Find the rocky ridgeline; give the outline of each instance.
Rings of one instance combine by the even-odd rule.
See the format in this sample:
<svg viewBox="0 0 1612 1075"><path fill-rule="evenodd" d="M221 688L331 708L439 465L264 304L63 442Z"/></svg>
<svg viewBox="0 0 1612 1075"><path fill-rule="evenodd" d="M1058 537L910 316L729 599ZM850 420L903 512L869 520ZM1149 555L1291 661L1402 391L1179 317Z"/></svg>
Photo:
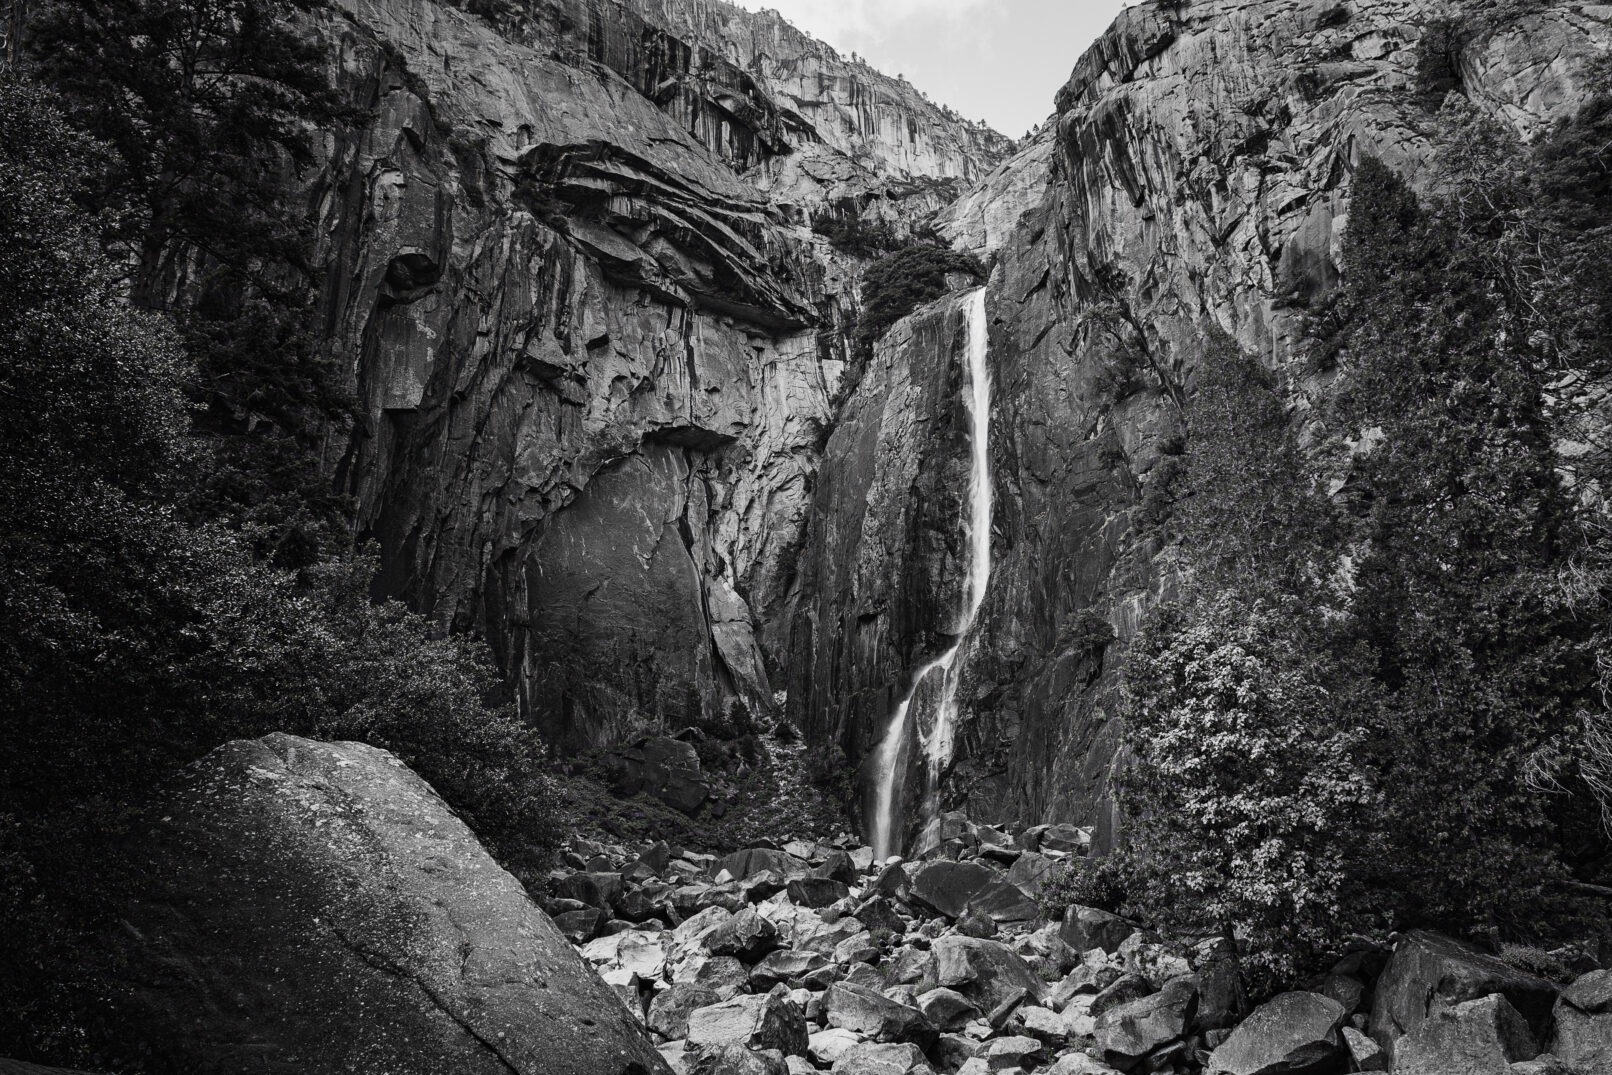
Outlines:
<svg viewBox="0 0 1612 1075"><path fill-rule="evenodd" d="M1457 941L1428 933L1408 933L1392 950L1363 943L1326 974L1249 1010L1234 959L1222 940L1174 946L1137 924L1096 908L1072 906L1059 922L1040 919L1035 897L1058 862L1087 853L1091 833L1071 826L1038 826L1013 835L954 816L946 819L943 846L925 861L877 861L852 837L747 849L720 858L656 843L640 852L580 840L551 879L550 914L683 1075L910 1075L1042 1072L1055 1075L1137 1072L1299 1075L1388 1070L1412 1075L1571 1075L1612 1070L1612 974L1577 956L1579 976L1565 988Z"/></svg>

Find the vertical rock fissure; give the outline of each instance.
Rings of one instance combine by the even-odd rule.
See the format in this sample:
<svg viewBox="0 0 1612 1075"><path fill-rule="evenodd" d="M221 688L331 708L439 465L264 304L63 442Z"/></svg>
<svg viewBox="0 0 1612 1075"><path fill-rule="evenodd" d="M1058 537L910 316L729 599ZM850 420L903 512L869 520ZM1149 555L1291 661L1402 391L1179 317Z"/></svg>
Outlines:
<svg viewBox="0 0 1612 1075"><path fill-rule="evenodd" d="M925 832L938 836L941 800L939 782L954 747L960 670L956 666L958 654L967 640L985 596L991 572L990 536L993 494L989 463L989 414L990 388L985 288L978 289L970 295L965 307L968 325L967 351L970 425L969 434L970 461L968 496L965 607L952 642L942 654L920 668L893 714L875 754L873 772L876 783L869 838L878 858L899 852L905 781L913 735L913 706L923 685L937 670L942 677L933 726L923 743L927 777L924 801Z"/></svg>

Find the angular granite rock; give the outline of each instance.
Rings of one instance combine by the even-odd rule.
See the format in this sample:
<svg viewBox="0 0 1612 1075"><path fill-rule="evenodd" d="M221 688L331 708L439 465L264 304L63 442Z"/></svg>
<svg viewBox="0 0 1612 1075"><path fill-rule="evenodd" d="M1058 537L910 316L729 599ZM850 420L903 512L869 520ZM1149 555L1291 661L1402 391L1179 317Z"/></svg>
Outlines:
<svg viewBox="0 0 1612 1075"><path fill-rule="evenodd" d="M1550 1051L1571 1069L1586 1071L1612 1071L1612 971L1598 970L1583 974L1563 991L1554 1011L1554 1031Z"/></svg>
<svg viewBox="0 0 1612 1075"><path fill-rule="evenodd" d="M1539 1054L1539 1046L1525 1018L1499 993L1439 1008L1396 1042L1392 1070L1398 1075L1509 1075L1511 1063L1531 1060Z"/></svg>
<svg viewBox="0 0 1612 1075"><path fill-rule="evenodd" d="M708 1051L733 1045L759 1050L775 1049L784 1055L804 1055L809 1042L803 1013L781 988L769 993L742 995L716 1005L696 1009L689 1014L687 1042L690 1047Z"/></svg>
<svg viewBox="0 0 1612 1075"><path fill-rule="evenodd" d="M1554 983L1514 968L1472 946L1438 934L1415 930L1401 939L1387 967L1377 981L1369 1031L1394 1061L1397 1057L1396 1042L1443 1009L1498 993L1504 995L1513 1007L1525 1019L1536 1041L1545 1036L1559 989Z"/></svg>
<svg viewBox="0 0 1612 1075"><path fill-rule="evenodd" d="M932 950L935 957L937 984L957 991L984 1011L991 1011L1009 999L1022 994L1040 996L1045 986L1020 956L998 941L947 935L934 941Z"/></svg>
<svg viewBox="0 0 1612 1075"><path fill-rule="evenodd" d="M1159 992L1108 1010L1097 1019L1095 1033L1097 1044L1104 1061L1123 1070L1130 1070L1151 1053L1183 1037L1190 1029L1197 1002L1196 983L1190 977L1173 980Z"/></svg>
<svg viewBox="0 0 1612 1075"><path fill-rule="evenodd" d="M869 988L846 981L830 985L825 996L824 1005L828 1023L832 1026L852 1031L872 1040L885 1043L911 1041L926 1045L934 1040L937 1031L920 1008L893 1000Z"/></svg>
<svg viewBox="0 0 1612 1075"><path fill-rule="evenodd" d="M1211 1055L1206 1069L1212 1075L1304 1075L1337 1066L1343 1055L1343 1045L1338 1032L1348 1014L1339 1002L1317 993L1290 992L1281 994L1264 1003L1232 1031L1229 1037Z"/></svg>

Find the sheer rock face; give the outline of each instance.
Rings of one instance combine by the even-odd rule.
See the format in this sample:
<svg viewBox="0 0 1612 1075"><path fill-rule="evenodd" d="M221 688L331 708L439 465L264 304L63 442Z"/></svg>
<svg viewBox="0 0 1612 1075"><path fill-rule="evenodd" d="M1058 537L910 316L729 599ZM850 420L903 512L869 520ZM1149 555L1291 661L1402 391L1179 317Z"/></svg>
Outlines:
<svg viewBox="0 0 1612 1075"><path fill-rule="evenodd" d="M1079 61L1057 100L1057 122L942 215L941 228L956 244L995 255L989 298L994 386L991 453L996 489L992 578L979 623L960 656L962 717L947 798L979 819L1061 820L1097 825L1100 845L1114 822L1107 784L1121 735L1114 713L1115 671L1149 604L1174 585L1136 525L1141 497L1164 448L1177 434L1205 332L1218 327L1274 367L1293 367L1297 398L1323 389L1295 366L1305 303L1335 286L1351 176L1362 154L1375 154L1420 187L1431 181L1434 121L1415 91L1417 44L1434 19L1492 15L1492 5L1405 0L1197 0L1183 4L1150 1L1129 8ZM882 498L905 506L875 519L858 507L815 528L803 570L819 580L794 652L799 663L804 636L837 703L807 703L826 718L811 725L860 759L878 737L908 677L939 652L948 604L903 573L935 526L902 530L903 513L927 499L921 483ZM1563 3L1503 17L1456 56L1463 94L1528 138L1587 99L1587 61L1612 49L1612 9ZM870 455L850 431L884 386L871 377L853 398L829 448L818 492L860 481ZM815 542L856 527L881 537L870 553L889 568L855 589L837 579L849 561L843 541ZM926 364L930 340L896 333L879 354L891 369ZM1082 613L1108 618L1119 639L1105 649L1083 645ZM915 588L927 604L894 617L883 608L910 609ZM938 525L960 541L959 514ZM905 464L920 483L933 471Z"/></svg>
<svg viewBox="0 0 1612 1075"><path fill-rule="evenodd" d="M1439 15L1475 16L1486 4L1435 5L1424 0L1197 0L1187 5L1145 3L1128 9L1079 63L1058 98L1057 146L1047 195L1003 245L992 286L995 399L993 461L998 477L996 561L981 640L967 669L977 701L953 784L977 817L1021 816L1111 824L1106 782L1120 732L1113 717L1113 673L1148 603L1172 585L1134 529L1140 494L1178 424L1178 402L1189 395L1203 334L1216 326L1275 368L1292 365L1300 339L1303 303L1338 283L1337 259L1353 169L1363 153L1376 154L1419 186L1430 178L1432 118L1414 99L1416 47L1425 26ZM1585 100L1585 62L1612 47L1612 9L1562 5L1503 24L1459 57L1463 91L1476 105L1529 137ZM1086 608L1106 614L1120 639L1103 654L1081 650L1077 619ZM1319 389L1295 369L1293 380L1304 393Z"/></svg>
<svg viewBox="0 0 1612 1075"><path fill-rule="evenodd" d="M953 246L985 258L999 250L1011 237L1024 215L1037 207L1046 194L1057 144L1057 127L1049 122L1010 157L995 168L984 179L945 208L937 218L937 228Z"/></svg>
<svg viewBox="0 0 1612 1075"><path fill-rule="evenodd" d="M1134 526L1141 495L1178 424L1205 330L1216 325L1278 367L1292 363L1305 301L1333 287L1352 167L1371 151L1421 185L1429 181L1432 123L1413 86L1418 41L1432 20L1490 9L1476 0L1201 0L1130 7L1075 67L1050 124L1009 158L1007 143L764 14L712 0L544 0L476 5L482 16L433 0L341 0L301 17L364 120L326 138L324 164L303 180L323 237L326 332L352 371L363 418L340 455L340 484L358 500L361 534L382 544L382 589L490 642L538 724L562 751L612 741L790 688L790 709L817 743L838 742L856 765L868 756L914 672L949 644L960 599L966 457L962 321L955 298L920 313L886 337L866 378L837 415L832 403L856 306L857 266L809 230L826 213L894 222L898 234L963 193L937 221L954 243L995 258L989 296L996 499L991 590L959 659L962 719L947 794L978 817L1095 823L1100 844L1112 820L1106 785L1121 733L1113 717L1115 669L1149 602L1172 585ZM1456 57L1462 93L1527 136L1583 101L1586 60L1612 45L1606 7L1563 3L1500 20ZM1088 609L1108 618L1120 640L1104 650L1081 645Z"/></svg>
<svg viewBox="0 0 1612 1075"><path fill-rule="evenodd" d="M839 415L816 487L789 664L789 712L813 739L845 741L849 757L871 754L923 653L936 653L958 628L968 554L964 529L969 463L967 392L967 314L963 295L951 295L899 322L880 342L857 389Z"/></svg>
<svg viewBox="0 0 1612 1075"><path fill-rule="evenodd" d="M203 1073L384 1071L412 1075L487 1073L543 1075L670 1075L638 1021L426 783L386 751L355 743L320 743L276 733L261 740L229 742L192 766L182 784L124 849L130 898L119 916L124 927L107 938L104 1011L118 1043L148 1066Z"/></svg>
<svg viewBox="0 0 1612 1075"><path fill-rule="evenodd" d="M331 59L333 77L363 118L324 137L323 162L302 184L320 226L326 335L351 369L362 415L339 462L339 484L358 501L360 532L382 546L382 591L489 640L537 724L562 750L603 743L743 702L766 704L787 642L799 545L856 299L856 266L809 231L810 218L842 194L906 190L884 210L903 220L943 204L943 185L985 172L1005 150L1000 137L944 115L909 88L846 63L779 21L724 6L551 0L478 16L431 0L344 0L301 17ZM784 175L808 165L844 174L841 185L800 185L783 201Z"/></svg>

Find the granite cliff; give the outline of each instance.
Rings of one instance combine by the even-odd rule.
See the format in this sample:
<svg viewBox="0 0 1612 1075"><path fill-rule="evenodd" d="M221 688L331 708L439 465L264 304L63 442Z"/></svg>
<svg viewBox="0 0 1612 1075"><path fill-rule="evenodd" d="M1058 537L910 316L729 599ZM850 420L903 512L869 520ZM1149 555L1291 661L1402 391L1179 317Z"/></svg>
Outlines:
<svg viewBox="0 0 1612 1075"><path fill-rule="evenodd" d="M306 191L320 224L329 344L351 367L363 413L339 465L339 484L358 500L360 532L383 548L383 586L455 629L485 635L518 688L523 706L562 750L621 739L635 730L720 714L733 704L767 708L795 594L794 564L855 306L858 261L840 254L809 228L815 217L852 214L911 227L1005 155L1005 139L947 114L909 87L846 60L777 19L724 5L549 3L471 12L424 0L359 0L309 12L305 31L325 48L342 95L367 118L325 141L323 163Z"/></svg>
<svg viewBox="0 0 1612 1075"><path fill-rule="evenodd" d="M1107 824L1115 664L1148 603L1170 581L1135 518L1162 449L1174 438L1205 331L1218 326L1274 368L1293 363L1306 302L1332 287L1353 166L1368 151L1423 185L1435 150L1433 116L1414 86L1421 42L1452 19L1482 24L1450 59L1456 92L1527 139L1583 101L1589 62L1612 47L1612 9L1563 3L1435 4L1419 0L1203 0L1135 5L1078 61L1049 123L1018 147L766 14L717 3L581 0L454 7L428 0L343 0L303 18L365 122L329 138L307 196L322 226L328 336L352 370L364 413L340 460L339 483L358 500L361 532L383 548L383 587L455 629L487 637L534 720L562 752L747 707L767 711L787 686L787 714L818 744L836 743L861 766L915 669L950 640L965 443L959 388L962 322L955 298L918 311L881 341L856 391L838 400L865 261L833 248L811 225L856 216L901 238L929 224L957 246L989 259L995 511L993 584L962 657L962 720L945 794L983 819Z"/></svg>

